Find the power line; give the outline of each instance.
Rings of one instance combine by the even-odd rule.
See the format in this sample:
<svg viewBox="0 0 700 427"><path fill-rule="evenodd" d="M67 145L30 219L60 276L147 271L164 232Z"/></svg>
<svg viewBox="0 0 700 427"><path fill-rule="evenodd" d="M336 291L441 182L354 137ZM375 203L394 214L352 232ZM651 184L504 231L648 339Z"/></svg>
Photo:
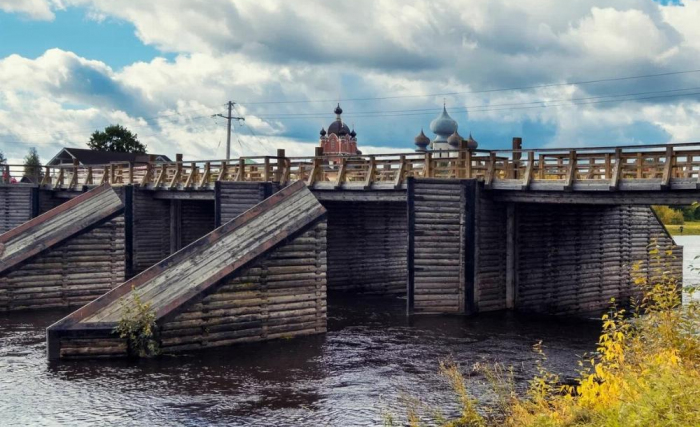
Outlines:
<svg viewBox="0 0 700 427"><path fill-rule="evenodd" d="M629 80L695 73L700 72L700 69L688 70L662 73L610 78L582 81L526 86L501 88L470 91L449 92L426 94L402 95L391 95L375 97L353 98L344 99L343 102L358 101L384 100L393 99L420 98L442 96L449 96L469 94L489 93L498 92L537 89L542 88L589 84ZM249 105L272 104L292 104L307 103L336 102L338 99L319 99L315 100L270 101L238 102L241 104Z"/></svg>

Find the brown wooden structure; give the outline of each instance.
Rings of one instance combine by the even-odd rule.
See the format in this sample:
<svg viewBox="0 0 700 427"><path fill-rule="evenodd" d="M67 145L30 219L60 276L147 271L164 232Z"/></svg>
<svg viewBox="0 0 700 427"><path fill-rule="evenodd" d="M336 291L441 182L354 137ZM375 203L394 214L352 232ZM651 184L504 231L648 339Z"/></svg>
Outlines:
<svg viewBox="0 0 700 427"><path fill-rule="evenodd" d="M49 358L92 356L120 356L126 354L126 346L112 332L122 314L123 305L128 304L133 292L138 293L143 302L151 305L162 331L161 342L164 349L170 351L225 345L237 342L324 332L326 325L326 241L325 210L303 183L299 182L278 192L244 213L53 325L47 330Z"/></svg>
<svg viewBox="0 0 700 427"><path fill-rule="evenodd" d="M124 203L123 214L40 252L14 266L4 279L0 272L0 310L51 306L22 302L34 299L58 304L57 287L69 288L73 282L104 291L132 277L137 281L158 270L165 277L174 273L172 261L193 248L215 243L201 238L265 206L272 210L281 196L306 186L305 196L324 207L328 219L305 230L295 243L269 250L208 289L218 289L191 306L177 305L178 315L161 317L163 345L175 351L278 336L287 331L321 331L320 315L325 312L325 290L367 293L406 297L408 314L467 314L506 309L555 314L586 315L607 308L611 296L622 302L635 293L632 266L640 262L640 274L652 275L648 250L653 244L668 249L672 273L682 278L682 253L648 207L653 204L688 204L699 200L700 144L681 144L669 146L604 147L576 149L469 151L459 149L440 159L417 153L366 156L287 158L281 149L275 157L244 158L229 162L176 162L139 167L117 164L97 168L73 166L46 169L41 186L0 184L0 224L12 235L14 227L43 212L83 204L85 190L109 183ZM114 269L109 284L85 276L67 279L58 269L69 270L72 262L94 262ZM66 331L65 355L81 355L82 338L71 337L67 321L58 329ZM45 256L50 269L29 274L18 270ZM89 316L105 316L106 324L113 324L118 308L117 302ZM208 312L247 314L236 321L210 316ZM95 295L85 290L69 302L78 304L90 301ZM100 327L101 322L81 321L80 330ZM288 299L303 286L299 301ZM88 354L112 354L95 348ZM208 275L199 264L190 268ZM283 312L273 321L272 311ZM111 349L109 339L100 345ZM97 257L108 252L112 258ZM175 280L161 286L172 287Z"/></svg>

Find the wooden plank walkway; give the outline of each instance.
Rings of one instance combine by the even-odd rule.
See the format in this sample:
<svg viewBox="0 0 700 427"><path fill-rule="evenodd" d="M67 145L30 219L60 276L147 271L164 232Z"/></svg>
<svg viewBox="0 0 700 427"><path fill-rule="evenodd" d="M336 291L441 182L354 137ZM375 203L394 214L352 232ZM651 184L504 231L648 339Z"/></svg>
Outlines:
<svg viewBox="0 0 700 427"><path fill-rule="evenodd" d="M273 195L241 215L198 240L58 322L49 328L49 345L52 334L71 329L75 331L96 329L111 330L119 319L123 301L131 296L132 289L138 292L143 302L151 304L158 321L165 318L193 299L201 296L223 279L234 273L259 256L269 251L301 230L325 216L326 210L302 182L297 182Z"/></svg>
<svg viewBox="0 0 700 427"><path fill-rule="evenodd" d="M108 184L104 184L65 203L5 233L0 236L0 274L16 265L61 242L87 228L110 219L123 211L124 205L119 197Z"/></svg>

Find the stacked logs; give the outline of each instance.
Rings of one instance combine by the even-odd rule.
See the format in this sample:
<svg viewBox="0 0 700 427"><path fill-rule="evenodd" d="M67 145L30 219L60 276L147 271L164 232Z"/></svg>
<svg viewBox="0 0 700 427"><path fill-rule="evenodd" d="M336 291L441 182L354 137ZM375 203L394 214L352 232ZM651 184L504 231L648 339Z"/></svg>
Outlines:
<svg viewBox="0 0 700 427"><path fill-rule="evenodd" d="M170 255L171 251L170 232L170 200L153 199L153 191L135 189L133 195L133 269L135 274L148 268Z"/></svg>
<svg viewBox="0 0 700 427"><path fill-rule="evenodd" d="M517 207L518 222L517 305L519 310L555 314L582 314L598 312L609 307L611 297L625 304L631 296L639 296L639 288L633 283L637 273L649 278L654 272L650 265L649 245L657 242L662 247L672 246L673 242L647 206L594 206L530 205L524 204ZM673 273L680 278L682 274L682 248L674 248L675 259L670 260ZM632 266L641 261L641 267L638 273L633 272Z"/></svg>
<svg viewBox="0 0 700 427"><path fill-rule="evenodd" d="M180 215L181 224L180 228L181 232L181 247L184 247L212 231L215 227L215 212L214 201L204 200L182 200L180 203L181 214Z"/></svg>
<svg viewBox="0 0 700 427"><path fill-rule="evenodd" d="M30 220L32 215L32 190L30 187L15 185L0 185L0 235Z"/></svg>
<svg viewBox="0 0 700 427"><path fill-rule="evenodd" d="M221 223L224 224L235 218L269 196L271 192L269 183L235 182L220 182L220 192L219 196Z"/></svg>
<svg viewBox="0 0 700 427"><path fill-rule="evenodd" d="M233 277L222 280L215 291L187 308L173 319L162 325L160 335L163 351L172 352L227 345L237 343L320 333L326 331L326 223L322 220L308 230L269 253Z"/></svg>
<svg viewBox="0 0 700 427"><path fill-rule="evenodd" d="M323 203L328 211L328 261L329 265L328 278L328 286L330 290L362 292L372 294L393 295L406 293L407 265L406 255L407 245L407 221L406 204L402 202L329 202Z"/></svg>
<svg viewBox="0 0 700 427"><path fill-rule="evenodd" d="M506 214L507 210L504 204L493 202L482 194L477 203L478 210L476 231L476 302L480 312L499 310L506 308L506 248L507 240Z"/></svg>
<svg viewBox="0 0 700 427"><path fill-rule="evenodd" d="M67 240L39 254L0 277L0 311L80 306L102 295L125 280L124 218L120 216L96 228Z"/></svg>
<svg viewBox="0 0 700 427"><path fill-rule="evenodd" d="M464 189L459 181L447 182L416 180L413 197L414 215L414 312L419 313L435 312L444 313L456 313L464 310L464 272L463 263L465 242L464 229L466 203Z"/></svg>

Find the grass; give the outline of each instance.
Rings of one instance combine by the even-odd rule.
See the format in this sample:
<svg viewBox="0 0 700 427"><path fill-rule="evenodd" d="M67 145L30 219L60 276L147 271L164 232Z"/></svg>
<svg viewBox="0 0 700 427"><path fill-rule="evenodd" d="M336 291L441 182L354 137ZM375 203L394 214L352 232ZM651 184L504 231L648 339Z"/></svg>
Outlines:
<svg viewBox="0 0 700 427"><path fill-rule="evenodd" d="M694 222L686 221L684 225L676 225L666 224L665 226L668 232L673 236L689 236L700 235L700 221ZM683 232L680 231L680 227L683 227Z"/></svg>
<svg viewBox="0 0 700 427"><path fill-rule="evenodd" d="M632 314L613 305L610 312L602 317L602 328L596 353L580 359L576 385L562 384L558 376L546 370L541 362L537 364L538 373L531 381L526 394L516 392L511 371L498 365L476 369L484 375L498 403L494 406L480 400L468 390L462 370L455 363L441 364L440 371L454 390L455 399L462 411L455 419L446 419L439 408L432 408L430 413L439 415L426 420L430 414L419 416L413 404L403 421L392 417L386 420L386 425L440 425L446 427L485 427L489 426L512 427L554 427L699 426L700 416L700 304L695 301L683 306L678 290L679 284L669 271L668 263L673 251L654 247L649 252L653 259L650 263L651 279L645 274L635 274L635 282L643 291L643 298L635 303ZM534 349L544 359L545 355L538 344ZM642 271L637 263L633 271Z"/></svg>

